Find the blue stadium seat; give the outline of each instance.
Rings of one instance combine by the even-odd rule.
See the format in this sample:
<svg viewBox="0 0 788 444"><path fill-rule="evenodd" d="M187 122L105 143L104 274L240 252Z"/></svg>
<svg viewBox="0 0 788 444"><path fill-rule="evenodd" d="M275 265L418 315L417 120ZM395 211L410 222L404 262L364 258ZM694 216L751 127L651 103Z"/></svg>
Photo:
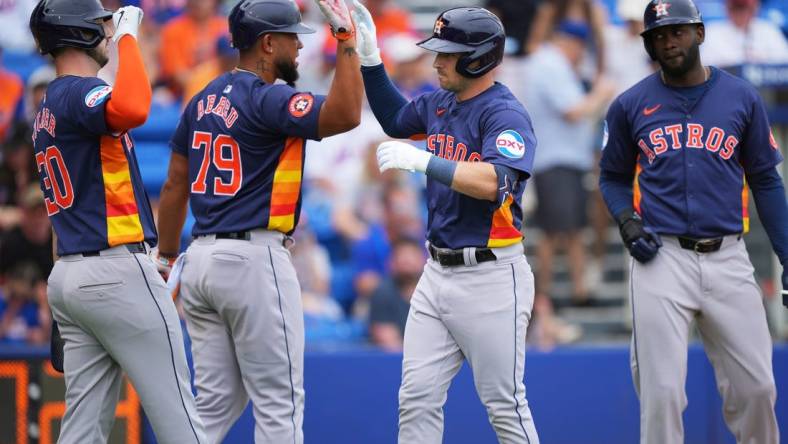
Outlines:
<svg viewBox="0 0 788 444"><path fill-rule="evenodd" d="M144 125L132 131L135 141L158 142L166 145L171 137L180 119L181 110L179 105L163 105L156 103L152 104L148 119Z"/></svg>
<svg viewBox="0 0 788 444"><path fill-rule="evenodd" d="M135 132L135 148L140 170L145 188L148 194L153 197L157 197L166 178L169 163L170 153L171 152L166 142L161 142L139 141Z"/></svg>
<svg viewBox="0 0 788 444"><path fill-rule="evenodd" d="M26 82L28 77L39 67L46 64L47 62L45 58L36 53L16 52L15 51L3 50L2 53L2 66L6 69L15 73L21 77L24 82Z"/></svg>

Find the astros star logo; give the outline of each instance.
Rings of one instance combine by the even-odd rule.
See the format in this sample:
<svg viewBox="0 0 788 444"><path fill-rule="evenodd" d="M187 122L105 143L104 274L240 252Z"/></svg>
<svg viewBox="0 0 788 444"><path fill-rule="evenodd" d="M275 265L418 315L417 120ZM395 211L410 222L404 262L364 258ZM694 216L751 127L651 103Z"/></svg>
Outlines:
<svg viewBox="0 0 788 444"><path fill-rule="evenodd" d="M435 33L433 34L440 36L442 28L446 25L445 24L442 19L439 18L435 23L433 32Z"/></svg>
<svg viewBox="0 0 788 444"><path fill-rule="evenodd" d="M669 14L668 9L670 8L671 4L663 1L664 0L660 0L655 6L654 4L654 10L656 13L656 17L659 18L670 15Z"/></svg>
<svg viewBox="0 0 788 444"><path fill-rule="evenodd" d="M299 99L295 104L295 109L302 112L306 110L310 102L306 99Z"/></svg>

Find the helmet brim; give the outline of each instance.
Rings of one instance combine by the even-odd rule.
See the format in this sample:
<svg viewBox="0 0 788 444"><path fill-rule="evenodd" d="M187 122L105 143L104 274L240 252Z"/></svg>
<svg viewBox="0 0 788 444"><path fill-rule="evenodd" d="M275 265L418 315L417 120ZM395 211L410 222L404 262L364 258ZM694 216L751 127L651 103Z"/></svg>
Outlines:
<svg viewBox="0 0 788 444"><path fill-rule="evenodd" d="M432 37L417 43L417 46L430 51L441 53L463 53L475 51L475 47L445 40L436 37Z"/></svg>
<svg viewBox="0 0 788 444"><path fill-rule="evenodd" d="M289 33L300 34L311 34L316 32L314 29L302 23L298 23L279 29L269 31L272 32Z"/></svg>
<svg viewBox="0 0 788 444"><path fill-rule="evenodd" d="M703 25L702 19L689 19L685 17L674 17L672 18L667 18L661 19L655 22L649 27L646 28L640 35L644 37L654 30L660 28L668 26L679 25L696 24Z"/></svg>

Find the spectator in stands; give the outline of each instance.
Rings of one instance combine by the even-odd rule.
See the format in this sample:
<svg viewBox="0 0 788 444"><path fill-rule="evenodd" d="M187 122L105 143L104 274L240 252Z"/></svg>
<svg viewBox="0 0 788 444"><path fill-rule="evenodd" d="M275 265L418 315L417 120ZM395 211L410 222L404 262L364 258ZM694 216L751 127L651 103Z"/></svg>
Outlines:
<svg viewBox="0 0 788 444"><path fill-rule="evenodd" d="M192 69L201 63L214 57L216 53L217 40L228 33L227 19L218 13L217 0L187 0L184 13L168 22L162 29L159 51L160 80L166 82L175 96L180 96L184 90Z"/></svg>
<svg viewBox="0 0 788 444"><path fill-rule="evenodd" d="M47 330L39 317L40 306L37 301L46 299L46 286L34 263L19 263L7 273L0 302L0 342L13 343L24 343L34 345L43 345L49 341Z"/></svg>
<svg viewBox="0 0 788 444"><path fill-rule="evenodd" d="M592 38L586 41L586 49L595 55L594 72L590 77L601 75L606 69L606 53L604 35L604 31L608 23L607 14L604 6L597 0L545 0L540 5L532 25L526 51L530 54L538 50L540 46L551 38L558 25L564 21L581 22L585 23L590 29Z"/></svg>
<svg viewBox="0 0 788 444"><path fill-rule="evenodd" d="M595 141L594 124L613 93L614 86L602 76L598 78L590 92L585 93L577 69L582 59L586 42L590 35L589 27L584 22L566 21L559 24L550 41L538 49L531 57L526 67L525 94L523 102L527 104L539 144L539 154L535 159L533 169L538 201L535 220L544 233L537 246L538 264L536 278L537 298L546 298L551 292L554 252L559 247L566 248L572 284L572 302L581 305L590 303L584 279L585 248L581 230L587 226L587 191L583 180L593 166Z"/></svg>
<svg viewBox="0 0 788 444"><path fill-rule="evenodd" d="M647 76L654 72L654 67L643 46L643 40L640 34L644 29L643 12L650 0L618 0L616 4L616 13L622 21L621 25L607 27L605 32L607 56L607 76L615 83L617 94L624 91Z"/></svg>
<svg viewBox="0 0 788 444"><path fill-rule="evenodd" d="M15 119L20 113L20 107L23 105L22 100L24 87L22 81L19 76L12 72L7 70L0 66L0 144L4 141ZM2 57L2 50L0 47L0 57ZM5 43L0 37L0 43Z"/></svg>
<svg viewBox="0 0 788 444"><path fill-rule="evenodd" d="M507 38L507 53L516 56L526 55L527 43L540 0L486 0L485 7L499 17L503 23Z"/></svg>
<svg viewBox="0 0 788 444"><path fill-rule="evenodd" d="M370 338L373 343L389 351L402 351L404 332L410 306L410 299L417 285L422 273L426 259L424 247L419 241L411 238L401 238L393 244L389 268L389 276L380 284L371 297L371 305L369 319L369 328Z"/></svg>
<svg viewBox="0 0 788 444"><path fill-rule="evenodd" d="M17 266L26 263L34 264L37 275L47 278L53 266L52 247L52 231L44 201L43 194L37 182L28 185L22 194L20 201L22 223L0 236L0 277L4 276Z"/></svg>
<svg viewBox="0 0 788 444"><path fill-rule="evenodd" d="M411 34L405 33L399 33L391 36L386 40L382 50L388 55L388 63L387 68L390 77L400 91L408 100L412 100L422 94L433 91L438 87L433 82L434 76L430 64L429 53L418 47L417 43L421 40Z"/></svg>
<svg viewBox="0 0 788 444"><path fill-rule="evenodd" d="M23 122L19 122L14 125L12 133L8 140L2 144L2 161L0 165L0 232L15 226L20 220L21 214L17 206L20 202L22 192L32 183L37 183L37 174L33 159L32 145L30 128Z"/></svg>
<svg viewBox="0 0 788 444"><path fill-rule="evenodd" d="M39 105L42 100L48 86L51 81L55 79L56 75L55 69L49 63L36 69L27 79L25 90L25 117L28 125L32 126Z"/></svg>
<svg viewBox="0 0 788 444"><path fill-rule="evenodd" d="M703 61L709 64L722 67L733 66L748 63L788 63L788 43L785 37L776 25L757 16L760 5L759 0L725 0L727 20L710 23L706 24L705 42L701 47Z"/></svg>
<svg viewBox="0 0 788 444"><path fill-rule="evenodd" d="M22 53L32 53L36 51L35 43L28 27L30 15L38 0L2 0L0 3L0 45L9 50Z"/></svg>
<svg viewBox="0 0 788 444"><path fill-rule="evenodd" d="M238 63L238 51L231 46L229 36L224 35L217 40L216 47L216 56L202 63L189 72L190 73L185 84L182 102L185 104L197 93L203 89L208 83L217 77L222 73L232 70Z"/></svg>

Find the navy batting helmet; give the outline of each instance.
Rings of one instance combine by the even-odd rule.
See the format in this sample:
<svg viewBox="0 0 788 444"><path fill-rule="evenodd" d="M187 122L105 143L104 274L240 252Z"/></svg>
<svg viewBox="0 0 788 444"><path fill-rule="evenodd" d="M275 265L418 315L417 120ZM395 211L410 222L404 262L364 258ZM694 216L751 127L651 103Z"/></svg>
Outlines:
<svg viewBox="0 0 788 444"><path fill-rule="evenodd" d="M315 33L313 29L303 24L300 12L294 0L242 0L233 7L229 17L229 27L232 38L232 46L238 49L247 49L263 34L272 32L287 33Z"/></svg>
<svg viewBox="0 0 788 444"><path fill-rule="evenodd" d="M655 60L655 55L649 34L655 29L665 26L687 24L694 24L703 25L702 16L693 0L651 0L647 6L644 13L644 30L641 34L644 40L644 44L650 57Z"/></svg>
<svg viewBox="0 0 788 444"><path fill-rule="evenodd" d="M29 25L32 33L37 43L40 53L47 54L57 48L72 47L86 49L95 48L106 36L102 24L103 22L112 18L112 12L105 9L99 0L40 0L31 14Z"/></svg>
<svg viewBox="0 0 788 444"><path fill-rule="evenodd" d="M485 74L502 62L504 50L505 34L503 26L499 18L485 8L469 7L449 9L440 14L435 23L432 36L417 44L424 49L441 53L465 53L457 62L456 71L465 77L476 78ZM471 67L476 61L479 65Z"/></svg>

